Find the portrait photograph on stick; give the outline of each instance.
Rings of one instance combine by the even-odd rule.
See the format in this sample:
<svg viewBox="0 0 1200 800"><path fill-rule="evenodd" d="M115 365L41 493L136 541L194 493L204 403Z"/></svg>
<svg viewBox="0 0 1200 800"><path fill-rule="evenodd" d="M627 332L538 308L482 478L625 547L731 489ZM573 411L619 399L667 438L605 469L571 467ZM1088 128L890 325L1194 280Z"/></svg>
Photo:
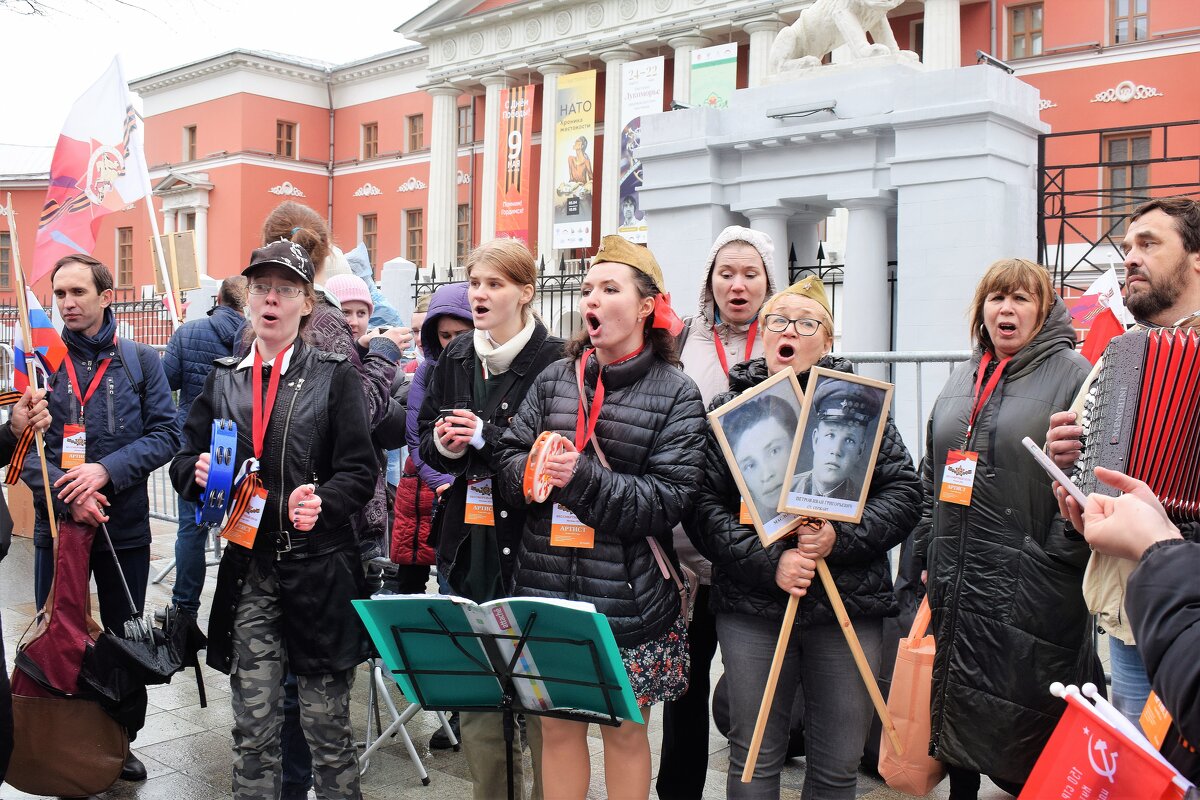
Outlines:
<svg viewBox="0 0 1200 800"><path fill-rule="evenodd" d="M892 384L852 374L813 367L787 470L788 486L776 509L791 514L816 516L828 520L858 523L861 518L893 391Z"/></svg>
<svg viewBox="0 0 1200 800"><path fill-rule="evenodd" d="M801 519L795 515L776 511L790 477L789 460L802 409L803 395L794 371L783 370L708 414L714 431L742 497L741 523L754 525L764 547L778 540L799 526Z"/></svg>

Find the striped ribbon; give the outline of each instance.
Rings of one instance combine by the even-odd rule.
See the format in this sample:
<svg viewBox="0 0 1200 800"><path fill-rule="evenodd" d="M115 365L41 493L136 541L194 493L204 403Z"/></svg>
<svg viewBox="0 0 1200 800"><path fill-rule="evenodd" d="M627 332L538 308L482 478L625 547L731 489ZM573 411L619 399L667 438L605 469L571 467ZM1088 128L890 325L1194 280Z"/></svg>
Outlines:
<svg viewBox="0 0 1200 800"><path fill-rule="evenodd" d="M35 429L31 425L23 432L16 445L9 463L7 475L5 481L6 485L13 485L18 482L24 465L24 461L35 438ZM15 391L0 392L0 407L6 407L14 405L21 397L23 393Z"/></svg>

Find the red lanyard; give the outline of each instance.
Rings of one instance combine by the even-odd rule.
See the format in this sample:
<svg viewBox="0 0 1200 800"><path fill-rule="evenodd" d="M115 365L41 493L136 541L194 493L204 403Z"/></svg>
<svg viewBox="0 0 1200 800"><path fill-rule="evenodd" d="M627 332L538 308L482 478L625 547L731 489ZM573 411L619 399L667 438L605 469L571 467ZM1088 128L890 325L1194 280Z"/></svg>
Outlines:
<svg viewBox="0 0 1200 800"><path fill-rule="evenodd" d="M717 330L717 326L714 324L712 329L717 355L724 372L728 377L729 367L726 351ZM744 360L750 360L753 348L756 338L759 321L757 316L748 328Z"/></svg>
<svg viewBox="0 0 1200 800"><path fill-rule="evenodd" d="M975 385L973 407L969 419L966 434L966 440L969 441L978 415L1000 381L1004 369L1011 359L1005 358L999 361L995 370L985 386L983 384L986 369L992 358L991 352L984 352L979 365L977 379ZM981 387L983 387L983 391L981 395Z"/></svg>
<svg viewBox="0 0 1200 800"><path fill-rule="evenodd" d="M71 356L68 354L65 359L71 387L79 403L79 413L81 422L84 417L84 408L99 385L113 357L110 357L102 360L85 394L81 394L79 383ZM114 336L113 344L114 348L118 345Z"/></svg>
<svg viewBox="0 0 1200 800"><path fill-rule="evenodd" d="M595 352L595 348L589 348L583 353L578 365L577 374L579 390L579 404L575 440L575 449L581 452L595 431L605 395L602 377L604 367L601 366L597 376L596 387L590 409L585 406L585 391L583 378L586 364L590 356ZM644 343L634 351L612 362L609 366L621 363L638 355L644 348Z"/></svg>
<svg viewBox="0 0 1200 800"><path fill-rule="evenodd" d="M252 435L255 459L261 459L266 431L275 402L279 382L282 371L283 358L291 349L291 344L274 358L275 364L269 379L264 410L262 386L262 357L255 342L252 381L253 390L252 419Z"/></svg>

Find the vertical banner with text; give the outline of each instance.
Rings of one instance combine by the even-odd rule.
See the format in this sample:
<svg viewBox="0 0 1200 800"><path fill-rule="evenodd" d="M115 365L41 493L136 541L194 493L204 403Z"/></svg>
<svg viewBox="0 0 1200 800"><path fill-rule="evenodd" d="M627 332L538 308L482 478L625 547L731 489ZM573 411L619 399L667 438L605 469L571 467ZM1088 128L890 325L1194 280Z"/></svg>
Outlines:
<svg viewBox="0 0 1200 800"><path fill-rule="evenodd" d="M733 42L694 50L692 55L689 105L722 108L727 107L732 94L736 90L737 70L737 43Z"/></svg>
<svg viewBox="0 0 1200 800"><path fill-rule="evenodd" d="M495 179L497 196L495 228L496 236L509 236L529 243L530 213L530 155L535 84L501 89L499 101L500 129L502 137L503 155L498 161L498 174Z"/></svg>
<svg viewBox="0 0 1200 800"><path fill-rule="evenodd" d="M642 182L642 167L634 152L640 143L641 120L643 115L663 112L665 57L657 57L622 64L621 85L621 137L619 145L619 157L620 203L618 217L618 233L633 243L647 243L647 223L639 201L638 191Z"/></svg>
<svg viewBox="0 0 1200 800"><path fill-rule="evenodd" d="M592 246L593 167L591 154L594 149L596 70L590 70L559 77L557 92L554 186L554 219L553 248L587 248Z"/></svg>

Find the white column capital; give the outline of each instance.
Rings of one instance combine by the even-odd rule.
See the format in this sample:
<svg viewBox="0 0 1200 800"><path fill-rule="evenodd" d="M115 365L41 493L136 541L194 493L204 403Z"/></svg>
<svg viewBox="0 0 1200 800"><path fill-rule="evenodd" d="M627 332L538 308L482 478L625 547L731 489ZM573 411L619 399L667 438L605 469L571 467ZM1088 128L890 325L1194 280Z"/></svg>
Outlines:
<svg viewBox="0 0 1200 800"><path fill-rule="evenodd" d="M622 64L637 59L640 55L637 51L630 47L624 46L620 46L615 48L604 51L599 54L599 58L607 65L618 64Z"/></svg>
<svg viewBox="0 0 1200 800"><path fill-rule="evenodd" d="M538 65L535 67L539 73L546 77L569 74L576 70L575 66L565 61L559 60Z"/></svg>
<svg viewBox="0 0 1200 800"><path fill-rule="evenodd" d="M694 48L703 47L710 43L709 38L702 34L698 28L669 37L667 40L667 45L677 50L681 48Z"/></svg>
<svg viewBox="0 0 1200 800"><path fill-rule="evenodd" d="M776 207L761 207L742 209L736 209L742 214L748 218L752 223L757 220L784 219L790 219L793 215L793 211L784 207L774 206Z"/></svg>
<svg viewBox="0 0 1200 800"><path fill-rule="evenodd" d="M516 85L517 79L515 75L506 71L502 71L493 73L480 77L480 82L486 89L495 86L503 88L508 88Z"/></svg>
<svg viewBox="0 0 1200 800"><path fill-rule="evenodd" d="M784 27L784 23L782 19L778 14L774 13L758 17L743 21L740 20L734 23L739 25L747 34L762 33L768 32L774 34Z"/></svg>
<svg viewBox="0 0 1200 800"><path fill-rule="evenodd" d="M460 87L448 82L444 82L424 87L424 90L432 97L451 97L456 98L463 93L463 89Z"/></svg>
<svg viewBox="0 0 1200 800"><path fill-rule="evenodd" d="M888 208L895 206L897 202L893 191L887 190L878 190L855 195L839 195L832 192L828 197L831 202L848 209L873 208L873 207Z"/></svg>

